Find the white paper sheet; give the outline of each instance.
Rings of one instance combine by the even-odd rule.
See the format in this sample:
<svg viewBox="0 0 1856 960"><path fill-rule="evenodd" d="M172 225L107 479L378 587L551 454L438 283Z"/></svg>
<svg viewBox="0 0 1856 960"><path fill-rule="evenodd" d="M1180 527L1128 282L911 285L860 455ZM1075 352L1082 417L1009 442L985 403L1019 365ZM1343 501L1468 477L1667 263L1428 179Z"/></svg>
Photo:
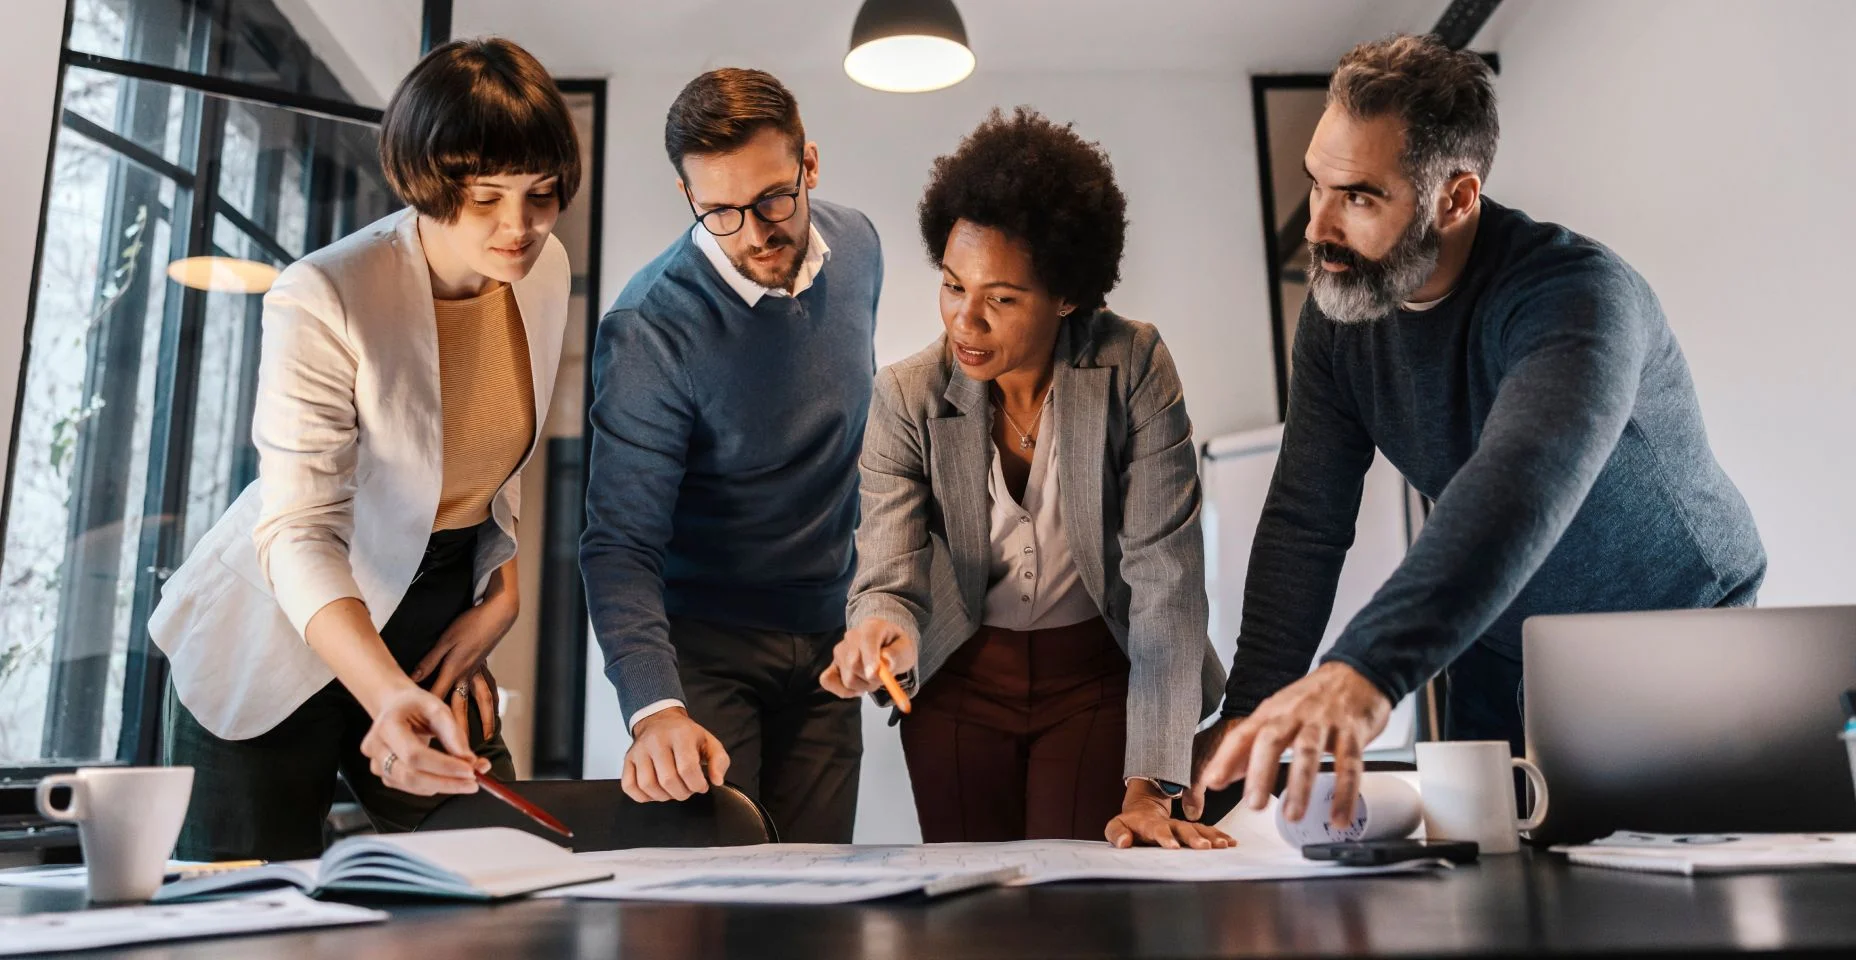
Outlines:
<svg viewBox="0 0 1856 960"><path fill-rule="evenodd" d="M293 891L248 898L192 904L127 907L0 918L0 956L85 949L96 947L377 922L388 918L388 913L346 905L317 902Z"/></svg>
<svg viewBox="0 0 1856 960"><path fill-rule="evenodd" d="M1258 813L1237 809L1219 826L1239 841L1238 846L1221 850L1116 849L1103 842L1064 840L914 845L771 844L743 847L686 849L652 848L578 854L580 858L614 871L614 880L554 890L540 895L597 899L635 899L641 887L658 891L648 899L700 899L723 903L730 889L753 890L759 902L844 902L874 898L866 894L838 899L781 899L782 886L790 882L792 894L816 897L828 889L797 882L800 878L820 884L845 880L848 895L886 875L915 878L1014 868L1022 871L1012 886L1079 880L1124 880L1174 882L1335 878L1420 870L1439 865L1436 860L1363 868L1306 860L1277 833L1272 807ZM680 889L692 893L688 898L668 895Z"/></svg>
<svg viewBox="0 0 1856 960"><path fill-rule="evenodd" d="M18 867L0 870L0 886L82 891L87 889L87 867L82 863ZM167 875L172 876L187 868L201 866L198 861L169 860L166 869Z"/></svg>
<svg viewBox="0 0 1856 960"><path fill-rule="evenodd" d="M1566 854L1574 864L1618 869L1688 875L1845 866L1856 866L1856 833L1796 834L1661 834L1620 831L1590 844L1555 846L1552 851Z"/></svg>
<svg viewBox="0 0 1856 960"><path fill-rule="evenodd" d="M714 869L698 858L695 866L652 867L630 871L622 878L537 894L546 897L715 903L806 904L836 904L866 901L904 894L942 895L1009 882L1019 875L1015 868L923 873L890 869L820 869L813 866L802 871L753 867Z"/></svg>

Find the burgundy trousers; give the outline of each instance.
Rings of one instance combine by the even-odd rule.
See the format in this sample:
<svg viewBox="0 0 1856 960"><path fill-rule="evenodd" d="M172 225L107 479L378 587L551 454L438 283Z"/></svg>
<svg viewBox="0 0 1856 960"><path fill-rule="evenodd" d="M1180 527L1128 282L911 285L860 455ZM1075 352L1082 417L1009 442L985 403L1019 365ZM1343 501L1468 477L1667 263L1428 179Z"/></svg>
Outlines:
<svg viewBox="0 0 1856 960"><path fill-rule="evenodd" d="M913 712L901 721L900 734L925 842L1002 841L1025 839L1103 839L1107 822L1119 813L1122 799L1129 663L1104 622L1099 618L1067 627L1023 633L984 626L952 656L913 699Z"/></svg>

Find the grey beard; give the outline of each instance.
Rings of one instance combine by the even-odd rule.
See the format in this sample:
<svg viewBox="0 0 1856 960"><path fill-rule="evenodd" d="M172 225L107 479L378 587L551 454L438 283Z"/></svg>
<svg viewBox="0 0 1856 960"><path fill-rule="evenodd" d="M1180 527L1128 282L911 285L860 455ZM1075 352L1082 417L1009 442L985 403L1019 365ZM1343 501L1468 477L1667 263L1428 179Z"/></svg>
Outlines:
<svg viewBox="0 0 1856 960"><path fill-rule="evenodd" d="M1348 249L1337 262L1346 262L1351 269L1336 273L1323 269L1319 250L1311 244L1309 293L1323 314L1338 323L1361 323L1389 316L1422 287L1435 270L1441 253L1441 237L1432 222L1415 220L1393 248L1379 260L1369 260Z"/></svg>

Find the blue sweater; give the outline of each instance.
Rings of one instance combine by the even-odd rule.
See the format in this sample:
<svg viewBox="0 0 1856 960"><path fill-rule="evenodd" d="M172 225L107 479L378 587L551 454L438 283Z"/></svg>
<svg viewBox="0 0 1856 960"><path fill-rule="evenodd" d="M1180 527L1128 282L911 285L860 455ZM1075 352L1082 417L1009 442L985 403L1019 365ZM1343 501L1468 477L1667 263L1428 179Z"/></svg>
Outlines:
<svg viewBox="0 0 1856 960"><path fill-rule="evenodd" d="M875 371L873 337L883 267L877 233L862 213L813 199L812 222L831 250L811 286L797 297L763 296L753 308L731 289L687 232L630 280L599 326L593 358L592 445L581 561L592 624L629 727L632 712L661 699L683 697L666 616L685 616L758 629L815 633L841 628L855 561L853 535L858 519L858 462Z"/></svg>
<svg viewBox="0 0 1856 960"><path fill-rule="evenodd" d="M1354 666L1396 702L1477 641L1519 660L1521 621L1536 614L1704 607L1752 603L1766 569L1765 555L1749 507L1712 455L1689 370L1653 292L1641 277L1609 249L1557 225L1541 223L1486 199L1469 261L1455 291L1433 310L1353 324L1336 324L1307 301L1295 335L1289 405L1280 458L1253 544L1238 649L1228 681L1225 716L1248 715L1262 699L1305 673L1325 628L1375 446L1435 505L1408 556L1337 640L1327 658Z"/></svg>

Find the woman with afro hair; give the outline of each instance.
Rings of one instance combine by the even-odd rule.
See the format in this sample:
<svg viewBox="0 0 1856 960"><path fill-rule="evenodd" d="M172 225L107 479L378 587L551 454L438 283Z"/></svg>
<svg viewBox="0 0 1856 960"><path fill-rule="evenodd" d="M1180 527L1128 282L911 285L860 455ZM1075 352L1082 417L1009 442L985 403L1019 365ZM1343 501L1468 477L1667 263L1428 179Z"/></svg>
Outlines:
<svg viewBox="0 0 1856 960"><path fill-rule="evenodd" d="M918 214L929 261L942 273L938 304L946 332L923 351L879 372L861 460L862 521L856 536L859 564L847 609L848 631L820 682L838 696L883 695L877 665L886 662L912 692L913 708L899 728L925 842L1068 838L1206 849L1233 843L1219 830L1170 818L1170 801L1189 783L1193 729L1217 704L1224 677L1208 640L1196 452L1175 366L1155 327L1111 313L1104 300L1118 282L1127 224L1126 205L1106 153L1071 130L1023 106L1007 117L996 110L949 155L936 159Z"/></svg>

